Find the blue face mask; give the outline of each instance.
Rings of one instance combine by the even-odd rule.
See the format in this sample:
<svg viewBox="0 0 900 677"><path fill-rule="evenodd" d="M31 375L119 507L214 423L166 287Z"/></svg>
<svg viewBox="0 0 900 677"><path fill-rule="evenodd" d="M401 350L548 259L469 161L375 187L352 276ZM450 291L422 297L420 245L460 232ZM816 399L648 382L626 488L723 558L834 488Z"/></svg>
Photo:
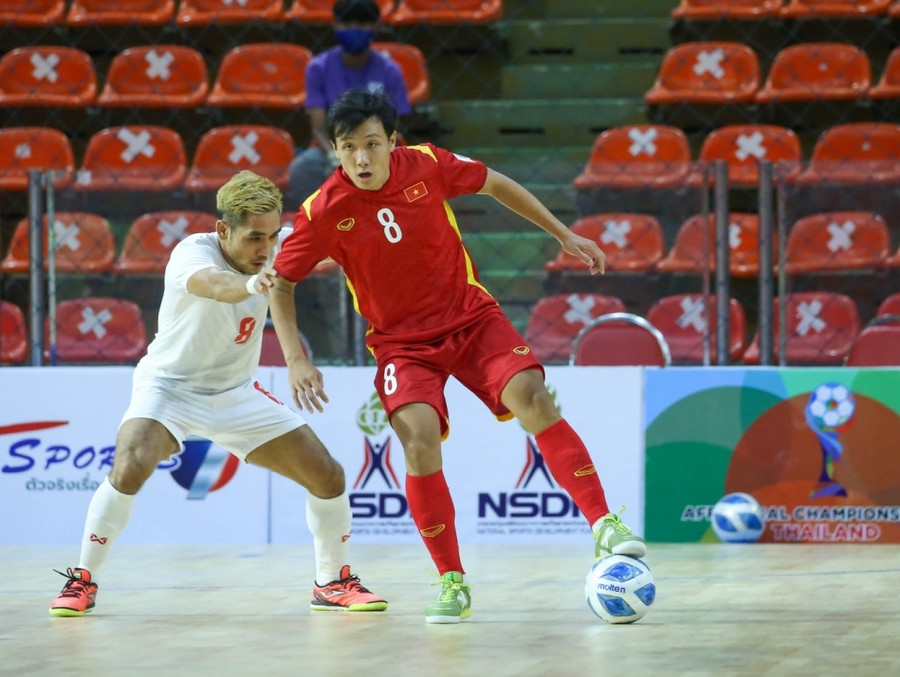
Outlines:
<svg viewBox="0 0 900 677"><path fill-rule="evenodd" d="M368 29L340 29L335 32L337 41L345 52L351 55L356 56L361 55L369 49L374 37L374 30Z"/></svg>

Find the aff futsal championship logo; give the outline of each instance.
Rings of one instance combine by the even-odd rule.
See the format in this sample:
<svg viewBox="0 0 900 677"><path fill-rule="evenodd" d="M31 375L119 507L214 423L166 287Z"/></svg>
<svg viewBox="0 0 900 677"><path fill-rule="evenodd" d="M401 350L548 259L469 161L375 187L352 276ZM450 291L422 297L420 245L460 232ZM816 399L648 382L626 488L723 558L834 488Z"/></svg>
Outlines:
<svg viewBox="0 0 900 677"><path fill-rule="evenodd" d="M808 426L817 436L822 455L822 465L818 486L811 494L812 498L827 496L847 496L846 488L839 482L835 480L835 467L843 455L843 446L840 439L841 434L849 428L856 410L856 402L853 394L845 385L837 383L823 383L812 392L805 408L805 419Z"/></svg>
<svg viewBox="0 0 900 677"><path fill-rule="evenodd" d="M388 420L377 394L374 390L357 412L356 423L363 435L363 463L350 491L350 500L354 521L354 534L380 534L415 533L403 487L394 469L391 454L394 440Z"/></svg>

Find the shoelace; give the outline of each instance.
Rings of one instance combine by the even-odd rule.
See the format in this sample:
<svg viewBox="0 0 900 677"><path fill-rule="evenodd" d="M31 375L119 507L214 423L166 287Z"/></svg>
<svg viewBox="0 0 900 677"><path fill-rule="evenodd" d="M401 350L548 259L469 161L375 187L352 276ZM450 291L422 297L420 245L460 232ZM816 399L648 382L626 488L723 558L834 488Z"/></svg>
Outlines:
<svg viewBox="0 0 900 677"><path fill-rule="evenodd" d="M609 520L617 531L624 534L628 534L632 533L631 528L624 524L621 520L620 516L625 510L627 506L623 505L618 513L611 514L611 518Z"/></svg>
<svg viewBox="0 0 900 677"><path fill-rule="evenodd" d="M69 579L59 595L62 597L78 597L86 593L87 587L86 583L82 580L75 577L72 569L68 568L66 573L54 569L55 572Z"/></svg>
<svg viewBox="0 0 900 677"><path fill-rule="evenodd" d="M342 579L338 582L344 586L360 592L371 592L361 584L359 577L355 575L352 575L347 578Z"/></svg>
<svg viewBox="0 0 900 677"><path fill-rule="evenodd" d="M432 585L443 585L439 601L444 602L456 602L458 593L464 588L468 591L469 585L465 583L458 583L454 581L448 581L441 579L430 584Z"/></svg>

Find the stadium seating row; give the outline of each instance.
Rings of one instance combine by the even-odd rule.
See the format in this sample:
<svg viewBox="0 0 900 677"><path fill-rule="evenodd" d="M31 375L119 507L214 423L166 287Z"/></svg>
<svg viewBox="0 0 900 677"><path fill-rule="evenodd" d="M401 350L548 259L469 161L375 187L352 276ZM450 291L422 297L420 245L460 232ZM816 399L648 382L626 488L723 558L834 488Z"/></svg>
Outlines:
<svg viewBox="0 0 900 677"><path fill-rule="evenodd" d="M284 0L180 0L176 6L176 0L72 0L68 8L65 0L1 0L0 5L0 23L23 27L65 25L74 27L124 25L160 26L170 24L186 27L201 26L213 23L232 23L258 21L281 22L293 21L331 23L334 0L292 0L286 4ZM503 12L502 0L378 0L384 23L395 26L422 23L482 23L498 20Z"/></svg>
<svg viewBox="0 0 900 677"><path fill-rule="evenodd" d="M799 138L790 128L774 125L754 124L725 126L710 133L704 141L698 159L705 163L723 160L728 163L730 185L757 186L759 162L764 160L785 165L785 181L790 184L813 184L822 182L891 184L900 182L900 124L858 122L837 125L825 130L816 141L808 165L804 169ZM650 187L701 186L704 178L693 162L687 136L680 128L667 125L634 125L613 128L601 133L594 142L589 159L582 173L575 178L574 187L578 190L612 187Z"/></svg>
<svg viewBox="0 0 900 677"><path fill-rule="evenodd" d="M716 0L681 0L680 4L672 10L671 15L673 19L702 20L714 20L726 18L745 20L780 18L791 18L806 19L861 18L883 16L900 17L900 1L894 0L786 0Z"/></svg>
<svg viewBox="0 0 900 677"><path fill-rule="evenodd" d="M759 58L750 46L736 42L712 41L682 43L669 49L663 58L656 80L644 98L649 105L664 105L690 103L707 104L767 104L779 102L830 100L890 99L900 97L900 48L895 48L889 56L880 79L873 87L869 57L863 50L852 44L829 42L804 43L788 46L776 53L765 82L761 81Z"/></svg>
<svg viewBox="0 0 900 677"><path fill-rule="evenodd" d="M900 364L900 294L894 294L884 299L873 322L862 331L856 304L848 295L832 292L798 292L788 296L785 315L787 323L786 360L789 365L850 365L854 366ZM576 338L600 317L624 312L625 304L616 297L599 294L561 294L543 298L533 307L524 335L538 358L547 363L606 364L656 364L637 353L645 348L646 342L616 342L617 350L591 358L576 354ZM673 294L656 299L647 312L645 320L664 337L672 365L702 365L708 349L711 365L717 362L715 334L715 298L710 296L705 304L703 294ZM748 345L745 314L739 302L732 298L730 302L729 361L755 365L760 363L759 336L757 331ZM779 334L779 300L775 298L774 329L777 344ZM888 341L891 349L883 350Z"/></svg>
<svg viewBox="0 0 900 677"><path fill-rule="evenodd" d="M147 45L126 49L114 56L102 87L98 87L98 78L92 59L85 51L72 47L51 46L21 47L6 53L0 60L0 107L45 107L78 108L93 106L104 108L193 108L199 106L222 107L301 108L305 101L305 73L307 64L314 54L306 47L289 43L253 43L234 47L224 55L211 88L207 64L198 49L178 45ZM424 55L416 46L393 42L375 42L372 48L389 55L400 67L407 85L410 101L414 106L430 99L430 81Z"/></svg>

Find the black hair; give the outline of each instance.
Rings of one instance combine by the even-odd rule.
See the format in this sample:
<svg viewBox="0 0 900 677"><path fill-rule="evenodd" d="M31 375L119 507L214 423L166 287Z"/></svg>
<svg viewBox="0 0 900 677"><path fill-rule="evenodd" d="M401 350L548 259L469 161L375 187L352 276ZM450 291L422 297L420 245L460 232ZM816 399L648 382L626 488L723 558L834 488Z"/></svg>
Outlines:
<svg viewBox="0 0 900 677"><path fill-rule="evenodd" d="M397 129L397 114L391 99L389 95L383 92L373 92L350 90L341 95L332 105L327 114L326 121L329 138L336 144L338 136L344 136L350 133L371 117L377 117L383 125L385 133L389 138Z"/></svg>
<svg viewBox="0 0 900 677"><path fill-rule="evenodd" d="M381 16L379 7L374 0L337 0L333 8L333 15L336 23L349 24L374 24L380 21Z"/></svg>

